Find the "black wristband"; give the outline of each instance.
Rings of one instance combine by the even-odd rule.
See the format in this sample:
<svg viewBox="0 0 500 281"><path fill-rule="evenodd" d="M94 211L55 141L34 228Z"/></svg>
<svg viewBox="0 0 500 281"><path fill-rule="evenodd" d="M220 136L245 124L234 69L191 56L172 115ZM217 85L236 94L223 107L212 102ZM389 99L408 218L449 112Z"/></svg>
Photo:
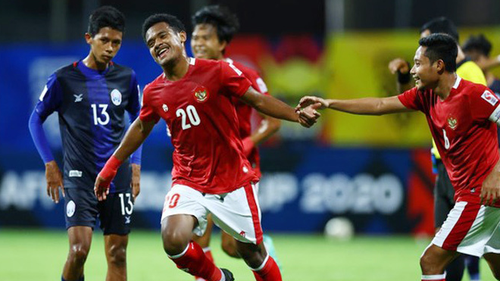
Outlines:
<svg viewBox="0 0 500 281"><path fill-rule="evenodd" d="M411 75L410 72L405 73L401 73L398 69L397 74L397 79L398 83L403 84L407 84L409 83L411 79ZM408 69L411 69L411 66L409 62L406 62L408 66Z"/></svg>

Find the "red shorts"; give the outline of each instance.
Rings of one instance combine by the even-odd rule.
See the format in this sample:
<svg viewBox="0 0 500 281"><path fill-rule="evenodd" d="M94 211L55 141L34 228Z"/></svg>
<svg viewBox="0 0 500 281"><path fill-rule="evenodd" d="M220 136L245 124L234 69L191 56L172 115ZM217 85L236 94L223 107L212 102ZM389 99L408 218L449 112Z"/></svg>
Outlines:
<svg viewBox="0 0 500 281"><path fill-rule="evenodd" d="M462 253L479 257L487 253L500 253L500 208L490 207L464 201L456 202L454 207L448 215L440 230L433 239L432 243L446 250L455 251Z"/></svg>

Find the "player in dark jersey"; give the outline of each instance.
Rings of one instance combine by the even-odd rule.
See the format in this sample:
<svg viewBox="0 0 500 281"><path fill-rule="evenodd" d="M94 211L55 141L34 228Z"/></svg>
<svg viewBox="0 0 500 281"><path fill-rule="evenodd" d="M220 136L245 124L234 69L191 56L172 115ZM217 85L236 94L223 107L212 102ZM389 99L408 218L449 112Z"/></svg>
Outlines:
<svg viewBox="0 0 500 281"><path fill-rule="evenodd" d="M148 18L143 25L144 39L154 60L162 67L163 73L151 83L145 86L140 117L131 126L119 147L108 161L96 179L95 192L99 200L107 198L109 183L124 160L143 143L156 123L161 119L165 120L171 134L171 140L174 147L172 177L172 186L166 197L162 217L162 236L164 250L176 265L190 274L198 276L210 281L235 280L229 270L217 268L214 263L206 257L200 246L191 240L193 234L202 235L207 222L206 217L210 211L216 224L237 239L238 253L253 270L257 280L272 281L281 281L281 273L273 258L269 256L262 242L262 229L260 225L260 210L256 199L255 174L243 152L237 116L232 97L238 97L266 115L299 123L306 127L311 127L319 116L313 106L306 108L300 116L293 108L270 96L260 94L252 88L249 80L244 77L242 72L233 65L220 61L187 58L184 47L187 37L184 26L176 17L166 14L157 14Z"/></svg>
<svg viewBox="0 0 500 281"><path fill-rule="evenodd" d="M191 45L194 56L201 59L221 60L234 65L243 72L244 76L252 82L252 87L261 94L268 95L267 88L263 80L258 73L258 72L235 61L225 56L226 48L239 28L239 22L237 16L226 8L218 5L214 5L205 7L196 12L192 18L194 28L191 39ZM254 109L249 105L241 101L237 98L233 98L237 112L244 153L250 162L259 179L261 175L260 168L260 158L257 146L268 138L280 128L280 120L264 115L259 115L258 125L252 129L252 119L255 118ZM213 259L210 248L210 243L212 219L210 214L208 221L208 225L204 235L200 237L194 236L193 240L197 242L203 249L209 259ZM222 248L226 254L236 258L239 258L236 248L236 241L228 234L222 231ZM271 237L264 235L264 243L271 256L276 260L276 256ZM200 277L196 280L203 280Z"/></svg>
<svg viewBox="0 0 500 281"><path fill-rule="evenodd" d="M304 97L297 108L317 104L323 107L355 114L374 115L420 110L425 114L434 140L441 155L455 192L456 203L430 245L425 250L420 260L423 280L445 281L445 267L461 253L479 257L483 256L488 263L496 279L500 280L500 203L500 167L498 146L497 127L500 123L500 101L486 86L463 80L455 73L456 68L457 45L455 40L448 35L437 33L421 39L414 58L415 63L411 71L417 86L397 96L385 98L367 98L352 100L326 100L316 97Z"/></svg>
<svg viewBox="0 0 500 281"><path fill-rule="evenodd" d="M93 190L93 184L97 174L119 144L125 133L126 123L125 111L127 111L131 120L137 119L140 111L139 90L134 70L116 64L111 61L120 49L125 25L124 15L114 7L104 6L94 11L89 18L89 26L85 38L90 47L90 51L87 57L70 65L61 68L51 75L30 118L29 125L33 140L45 164L47 183L47 193L57 204L59 200L60 189L65 199L66 225L70 243L69 252L62 274L62 280L84 280L84 264L90 249L93 231L98 216L104 234L105 250L108 267L106 280L127 280L126 259L126 252L134 199L139 195L141 148L130 158L131 166L123 165L110 187L110 195L106 201L98 202ZM58 113L63 145L63 176L61 173L48 145L42 126L47 117L55 111Z"/></svg>

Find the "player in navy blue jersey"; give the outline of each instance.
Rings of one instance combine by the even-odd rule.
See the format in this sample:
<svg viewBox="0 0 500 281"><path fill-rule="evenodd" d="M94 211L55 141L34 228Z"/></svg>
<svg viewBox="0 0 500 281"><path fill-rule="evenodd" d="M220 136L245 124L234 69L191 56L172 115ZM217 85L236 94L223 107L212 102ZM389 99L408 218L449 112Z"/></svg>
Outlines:
<svg viewBox="0 0 500 281"><path fill-rule="evenodd" d="M104 6L94 11L90 16L88 31L85 35L86 42L90 45L90 51L87 57L70 65L61 68L51 75L30 118L29 127L34 142L45 164L46 169L47 193L55 203L59 202L60 189L65 200L66 226L70 242L69 252L62 274L61 280L84 280L84 264L90 249L93 229L99 216L100 226L104 234L105 250L108 267L106 280L127 280L126 253L133 203L140 190L140 169L141 147L130 158L131 165L122 165L110 187L110 194L105 201L98 202L93 190L94 180L106 161L117 148L125 133L126 125L125 110L133 122L140 113L139 88L134 70L116 64L111 61L120 49L125 25L124 15L114 7ZM58 113L63 145L63 173L61 173L48 145L42 126L47 117L56 110Z"/></svg>

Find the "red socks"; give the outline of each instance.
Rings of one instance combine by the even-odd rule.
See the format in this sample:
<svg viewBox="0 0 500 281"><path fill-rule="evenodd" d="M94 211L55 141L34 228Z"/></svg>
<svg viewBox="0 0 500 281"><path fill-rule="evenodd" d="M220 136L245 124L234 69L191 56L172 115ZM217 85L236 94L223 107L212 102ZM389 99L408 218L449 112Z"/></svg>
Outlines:
<svg viewBox="0 0 500 281"><path fill-rule="evenodd" d="M216 267L214 263L207 257L200 246L196 242L191 242L183 253L175 256L169 256L176 264L178 268L187 272L192 275L201 277L209 281L218 281L222 278L222 274L220 269Z"/></svg>
<svg viewBox="0 0 500 281"><path fill-rule="evenodd" d="M280 271L278 266L272 257L268 255L267 259L266 259L261 267L257 269L253 269L253 273L257 281L282 281L282 279Z"/></svg>
<svg viewBox="0 0 500 281"><path fill-rule="evenodd" d="M211 251L210 247L205 247L207 248L203 248L203 250L205 254L205 255L210 261L214 262L214 261ZM206 281L205 279L199 276L195 276L195 281Z"/></svg>

